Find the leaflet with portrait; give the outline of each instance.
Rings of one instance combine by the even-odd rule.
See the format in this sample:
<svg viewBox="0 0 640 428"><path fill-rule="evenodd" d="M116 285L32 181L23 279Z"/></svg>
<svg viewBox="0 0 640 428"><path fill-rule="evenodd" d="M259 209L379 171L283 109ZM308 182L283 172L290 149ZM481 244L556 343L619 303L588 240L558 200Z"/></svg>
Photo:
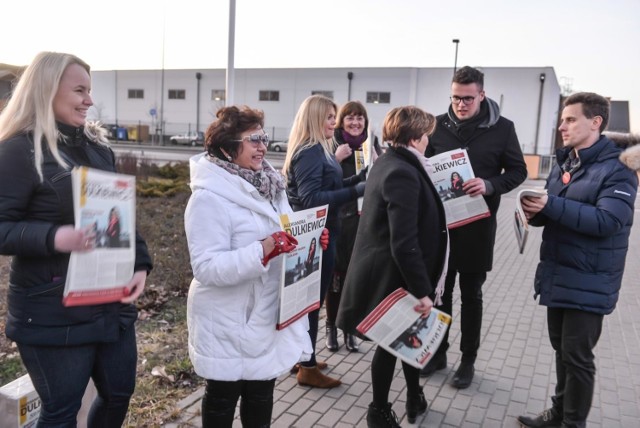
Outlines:
<svg viewBox="0 0 640 428"><path fill-rule="evenodd" d="M448 229L456 228L491 215L483 196L479 195L473 197L466 194L462 188L463 183L475 177L466 149L457 149L429 157L431 168L429 174L444 206Z"/></svg>
<svg viewBox="0 0 640 428"><path fill-rule="evenodd" d="M281 229L294 236L298 242L296 249L289 253L283 254L282 267L282 275L280 287L278 315L276 327L279 330L283 329L306 314L320 307L320 282L323 251L320 246L320 237L325 226L328 210L328 205L280 215Z"/></svg>
<svg viewBox="0 0 640 428"><path fill-rule="evenodd" d="M64 306L88 305L119 301L129 293L125 286L129 282L134 274L135 254L135 229L136 185L134 176L114 173L85 167L75 167L72 172L72 183L74 206L75 225L76 229L92 228L95 235L95 246L91 251L71 253L63 298Z"/></svg>
<svg viewBox="0 0 640 428"><path fill-rule="evenodd" d="M383 300L356 328L359 332L375 342L388 352L405 362L417 368L423 368L429 361L437 350L451 322L451 316L435 308L425 317L413 309L420 301L403 288L398 288Z"/></svg>

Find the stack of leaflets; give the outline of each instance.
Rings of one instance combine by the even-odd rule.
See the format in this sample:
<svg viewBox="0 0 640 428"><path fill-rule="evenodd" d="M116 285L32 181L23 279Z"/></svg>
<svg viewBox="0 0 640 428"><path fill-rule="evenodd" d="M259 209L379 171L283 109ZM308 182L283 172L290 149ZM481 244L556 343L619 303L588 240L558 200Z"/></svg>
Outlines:
<svg viewBox="0 0 640 428"><path fill-rule="evenodd" d="M84 167L77 167L72 170L72 184L74 205L75 229L91 229L95 235L95 248L89 251L71 253L63 298L63 304L67 306L88 305L119 301L129 293L126 287L133 275L135 259L135 220L136 192L135 177Z"/></svg>
<svg viewBox="0 0 640 428"><path fill-rule="evenodd" d="M412 295L404 288L398 288L380 303L356 328L359 332L375 342L388 352L414 367L423 368L433 356L437 350L451 322L451 316L435 308L426 317L414 310L415 306L419 304L419 300Z"/></svg>

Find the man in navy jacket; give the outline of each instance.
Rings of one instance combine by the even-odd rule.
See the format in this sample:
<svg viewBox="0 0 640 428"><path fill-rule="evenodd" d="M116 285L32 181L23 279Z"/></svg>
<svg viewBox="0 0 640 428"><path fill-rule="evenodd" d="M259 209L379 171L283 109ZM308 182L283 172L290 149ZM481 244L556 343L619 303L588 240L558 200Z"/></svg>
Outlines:
<svg viewBox="0 0 640 428"><path fill-rule="evenodd" d="M451 104L447 113L437 117L436 131L431 138L425 154L428 157L456 149L466 149L476 178L465 179L462 189L468 196L483 195L492 216L450 230L450 255L441 310L452 315L452 297L457 275L459 279L461 295L461 362L453 378L452 385L457 388L467 388L474 378L474 365L480 344L483 307L482 288L488 272L492 270L493 254L497 226L496 217L502 195L517 187L526 179L527 170L513 122L502 116L497 103L485 96L483 88L484 76L482 72L467 65L456 72L451 85ZM447 367L446 352L448 345L448 332L436 354L420 374L427 377L434 372Z"/></svg>
<svg viewBox="0 0 640 428"><path fill-rule="evenodd" d="M559 129L565 146L557 151L557 162L547 181L547 195L539 198L523 198L523 208L532 225L544 226L539 264L535 275L535 295L540 297L540 304L547 306L547 321L550 341L556 356L557 383L551 407L535 417L519 416L519 420L525 427L585 427L593 396L595 368L593 350L601 333L604 315L610 314L615 308L623 275L638 183L638 175L618 160L622 150L609 139L601 134L608 122L610 108L608 100L594 93L576 93L565 100Z"/></svg>

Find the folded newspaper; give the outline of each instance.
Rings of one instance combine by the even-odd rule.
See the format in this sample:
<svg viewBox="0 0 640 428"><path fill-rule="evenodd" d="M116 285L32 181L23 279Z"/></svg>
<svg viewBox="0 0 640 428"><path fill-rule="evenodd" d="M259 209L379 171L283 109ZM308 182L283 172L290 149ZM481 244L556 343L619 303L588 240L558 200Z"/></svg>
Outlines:
<svg viewBox="0 0 640 428"><path fill-rule="evenodd" d="M483 196L468 196L462 188L463 183L475 177L466 149L457 149L433 156L429 158L432 168L429 174L434 185L444 205L448 228L451 229L456 228L491 215Z"/></svg>
<svg viewBox="0 0 640 428"><path fill-rule="evenodd" d="M536 189L523 189L517 192L514 216L514 228L520 254L522 254L526 245L529 232L529 224L521 204L521 199L526 196L539 197L546 195L546 190L541 188Z"/></svg>
<svg viewBox="0 0 640 428"><path fill-rule="evenodd" d="M86 252L71 252L63 299L63 304L69 306L98 304L118 301L127 295L128 291L125 287L133 276L135 257L135 206L136 188L134 176L114 173L85 167L77 167L72 170L72 183L75 223L76 229L92 228L95 235L95 248Z"/></svg>
<svg viewBox="0 0 640 428"><path fill-rule="evenodd" d="M451 322L451 316L437 309L433 308L428 316L424 317L413 309L420 301L403 288L398 288L380 303L357 327L358 331L401 360L417 368L423 368L433 356L440 344Z"/></svg>
<svg viewBox="0 0 640 428"><path fill-rule="evenodd" d="M320 307L320 283L323 252L319 242L321 234L325 226L328 209L328 205L281 215L280 220L282 229L296 238L298 242L296 249L289 253L283 255L282 276L280 287L278 315L276 329L281 330L308 313Z"/></svg>

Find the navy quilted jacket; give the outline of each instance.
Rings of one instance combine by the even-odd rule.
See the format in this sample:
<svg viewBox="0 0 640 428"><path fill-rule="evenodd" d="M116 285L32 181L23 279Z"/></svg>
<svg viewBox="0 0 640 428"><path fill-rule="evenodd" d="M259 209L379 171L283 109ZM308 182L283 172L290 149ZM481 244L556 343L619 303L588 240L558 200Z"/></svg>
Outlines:
<svg viewBox="0 0 640 428"><path fill-rule="evenodd" d="M571 308L599 314L610 314L614 309L617 302L623 274L634 210L638 181L636 173L621 163L618 158L622 150L606 137L602 136L593 146L579 151L581 166L573 175L569 183L564 185L561 179L562 172L561 168L571 149L563 148L557 151L557 161L547 181L549 198L545 207L533 220L532 225L545 225L540 252L540 259L535 278L535 296L540 296L540 304L557 308Z"/></svg>

